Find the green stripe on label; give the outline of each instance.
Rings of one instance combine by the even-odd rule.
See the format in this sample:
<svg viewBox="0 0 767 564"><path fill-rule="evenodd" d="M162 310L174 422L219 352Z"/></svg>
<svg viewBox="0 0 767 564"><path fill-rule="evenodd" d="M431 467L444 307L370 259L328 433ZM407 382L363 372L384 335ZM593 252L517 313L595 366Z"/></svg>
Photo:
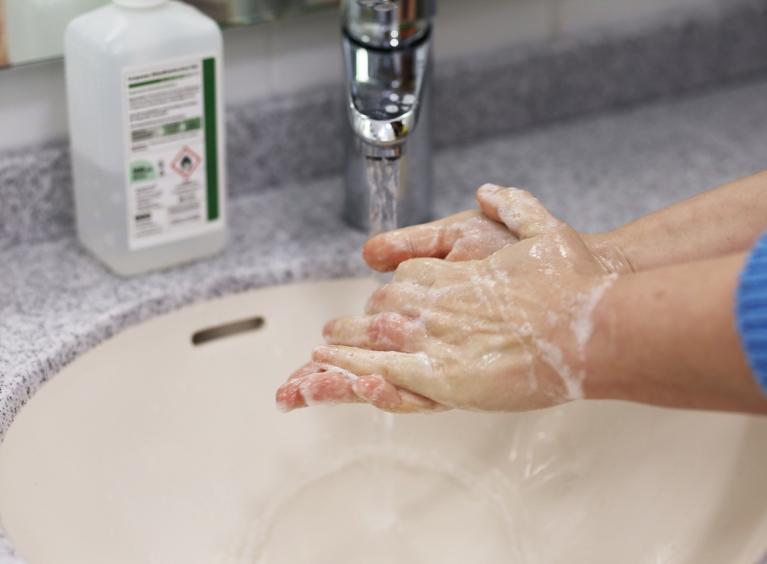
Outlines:
<svg viewBox="0 0 767 564"><path fill-rule="evenodd" d="M212 221L219 217L218 163L218 152L217 129L216 70L214 58L203 59L203 81L205 141L207 185L208 220Z"/></svg>

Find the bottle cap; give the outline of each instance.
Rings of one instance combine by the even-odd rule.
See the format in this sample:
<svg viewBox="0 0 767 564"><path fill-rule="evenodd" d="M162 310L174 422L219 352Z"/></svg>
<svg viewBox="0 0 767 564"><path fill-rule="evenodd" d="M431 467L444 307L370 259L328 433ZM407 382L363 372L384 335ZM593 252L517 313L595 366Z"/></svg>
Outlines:
<svg viewBox="0 0 767 564"><path fill-rule="evenodd" d="M167 2L169 0L113 0L113 3L120 6L134 8L145 8L158 6Z"/></svg>

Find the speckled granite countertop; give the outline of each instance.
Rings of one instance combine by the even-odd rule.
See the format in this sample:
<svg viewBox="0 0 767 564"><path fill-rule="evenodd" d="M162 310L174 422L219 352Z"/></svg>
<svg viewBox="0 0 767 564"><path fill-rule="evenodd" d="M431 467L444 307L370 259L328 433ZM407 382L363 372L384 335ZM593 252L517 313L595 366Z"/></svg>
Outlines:
<svg viewBox="0 0 767 564"><path fill-rule="evenodd" d="M257 287L293 281L362 274L365 270L358 253L364 236L345 227L339 218L343 182L337 177L236 198L231 201L231 240L226 252L214 258L166 271L126 280L113 276L81 250L71 235L55 241L19 244L0 250L0 433L4 432L23 403L47 379L75 357L129 325L192 302ZM487 181L530 188L558 215L583 230L607 230L657 208L723 182L767 168L767 81L749 83L636 109L578 119L511 136L506 136L440 152L436 158L437 214L442 215L473 205L473 188ZM0 549L0 562L7 564L21 562L14 557Z"/></svg>

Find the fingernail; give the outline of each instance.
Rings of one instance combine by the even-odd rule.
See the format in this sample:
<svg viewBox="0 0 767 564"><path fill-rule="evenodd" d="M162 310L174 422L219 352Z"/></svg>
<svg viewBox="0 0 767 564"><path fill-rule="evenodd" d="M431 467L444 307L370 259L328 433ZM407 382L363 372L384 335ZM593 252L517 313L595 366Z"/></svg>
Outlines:
<svg viewBox="0 0 767 564"><path fill-rule="evenodd" d="M326 361L331 359L333 355L333 348L324 345L320 345L315 348L312 355L313 359L319 361Z"/></svg>
<svg viewBox="0 0 767 564"><path fill-rule="evenodd" d="M328 337L332 334L334 325L335 325L335 321L328 321L324 326L322 331L323 337L327 340Z"/></svg>
<svg viewBox="0 0 767 564"><path fill-rule="evenodd" d="M490 183L486 183L479 188L477 191L486 194L493 194L499 192L504 188L495 184Z"/></svg>

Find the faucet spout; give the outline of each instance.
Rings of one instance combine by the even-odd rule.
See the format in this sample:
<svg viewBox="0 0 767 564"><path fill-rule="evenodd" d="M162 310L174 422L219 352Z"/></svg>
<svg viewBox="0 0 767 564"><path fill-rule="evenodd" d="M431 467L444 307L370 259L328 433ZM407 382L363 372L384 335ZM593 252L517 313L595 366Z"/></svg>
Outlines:
<svg viewBox="0 0 767 564"><path fill-rule="evenodd" d="M352 130L362 141L382 149L401 146L416 128L425 101L424 97L430 50L428 36L416 45L384 51L364 46L347 37L344 42L344 49L347 74L347 111Z"/></svg>
<svg viewBox="0 0 767 564"><path fill-rule="evenodd" d="M349 124L347 134L345 219L357 228L366 228L369 197L366 176L366 159L398 159L400 171L397 197L399 224L404 225L425 221L431 216L432 154L430 123L431 18L434 2L407 0L346 0L343 9L344 25L343 50L346 73L345 103Z"/></svg>

